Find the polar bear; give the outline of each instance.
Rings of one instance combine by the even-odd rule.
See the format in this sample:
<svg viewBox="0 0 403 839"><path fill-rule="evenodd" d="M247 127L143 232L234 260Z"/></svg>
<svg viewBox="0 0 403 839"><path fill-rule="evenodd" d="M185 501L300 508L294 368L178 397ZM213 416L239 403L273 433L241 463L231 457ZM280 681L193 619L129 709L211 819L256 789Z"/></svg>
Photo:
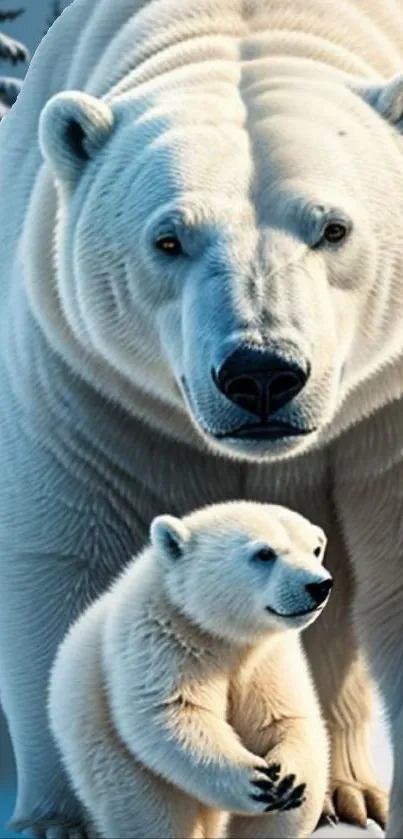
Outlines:
<svg viewBox="0 0 403 839"><path fill-rule="evenodd" d="M389 837L403 837L403 698L402 565L403 233L402 82L403 12L400 0L341 0L337 5L315 0L74 0L52 27L35 54L18 100L0 127L0 262L0 690L15 752L19 780L14 822L48 838L85 830L85 820L54 747L46 716L46 684L57 648L71 622L101 593L145 542L152 518L168 508L178 517L208 503L240 498L285 505L318 522L328 535L327 564L336 581L329 608L303 636L331 737L331 805L340 818L364 824L368 815L384 824L388 798L378 785L369 760L371 697L369 671L377 681L386 705L395 754Z"/></svg>
<svg viewBox="0 0 403 839"><path fill-rule="evenodd" d="M50 723L72 783L101 837L120 839L209 839L224 836L225 812L237 813L228 829L228 836L297 839L309 836L319 820L326 791L327 735L320 708L299 640L299 632L318 618L328 599L333 580L322 564L326 543L325 533L302 517L286 508L245 502L205 507L181 519L160 515L151 522L151 542L128 566L111 588L80 616L61 645L51 672L49 696Z"/></svg>

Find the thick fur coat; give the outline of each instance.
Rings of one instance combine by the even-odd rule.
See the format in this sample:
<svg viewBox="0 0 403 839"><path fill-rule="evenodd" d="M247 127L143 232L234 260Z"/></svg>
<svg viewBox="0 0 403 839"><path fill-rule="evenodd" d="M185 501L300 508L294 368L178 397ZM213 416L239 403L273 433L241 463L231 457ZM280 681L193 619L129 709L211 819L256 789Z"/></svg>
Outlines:
<svg viewBox="0 0 403 839"><path fill-rule="evenodd" d="M319 704L299 640L299 632L318 618L326 603L332 582L322 563L325 544L323 533L300 516L280 506L233 503L204 508L182 519L159 515L151 525L151 544L132 561L109 591L95 601L75 623L58 651L50 680L49 707L51 727L73 786L101 836L107 839L218 839L225 836L282 839L309 837L321 815L327 780L328 742Z"/></svg>
<svg viewBox="0 0 403 839"><path fill-rule="evenodd" d="M143 544L152 518L166 509L180 515L209 502L243 498L284 504L319 522L329 535L328 564L337 582L321 625L306 632L306 643L332 739L332 798L339 815L349 820L386 819L386 800L369 766L370 689L367 660L386 700L395 755L389 836L403 838L403 731L402 552L403 470L402 391L403 165L401 151L402 79L403 11L398 0L342 0L337 8L322 0L121 0L74 0L49 32L34 57L18 101L0 129L0 259L2 267L0 331L0 686L16 756L18 780L15 822L46 833L61 824L81 824L81 808L66 779L48 727L45 696L50 667L67 628ZM287 372L275 391L268 354ZM269 374L272 403L263 407L259 381L267 396ZM260 353L266 359L263 373L256 363ZM299 394L283 404L295 384ZM248 365L246 385L240 358Z"/></svg>

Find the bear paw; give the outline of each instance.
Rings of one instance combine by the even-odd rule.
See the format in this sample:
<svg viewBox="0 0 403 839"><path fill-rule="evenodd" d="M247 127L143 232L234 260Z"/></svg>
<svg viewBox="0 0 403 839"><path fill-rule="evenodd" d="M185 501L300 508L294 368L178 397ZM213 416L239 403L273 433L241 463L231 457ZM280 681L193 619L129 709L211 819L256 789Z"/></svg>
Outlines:
<svg viewBox="0 0 403 839"><path fill-rule="evenodd" d="M333 808L338 820L363 827L365 827L368 819L374 820L382 829L385 829L388 811L388 795L382 788L353 781L340 779L333 784L331 801L329 803Z"/></svg>
<svg viewBox="0 0 403 839"><path fill-rule="evenodd" d="M354 727L344 728L336 727L331 734L331 767L329 787L329 793L325 807L325 813L336 816L340 821L365 828L368 819L374 820L383 830L387 821L388 809L388 795L379 785L371 770L369 732L370 728L368 723L365 719L361 726L357 720Z"/></svg>
<svg viewBox="0 0 403 839"><path fill-rule="evenodd" d="M307 785L303 783L295 786L296 776L292 774L287 775L281 778L281 768L280 764L272 764L267 767L267 771L257 766L258 772L263 772L267 777L263 780L254 780L254 785L259 788L260 793L250 796L255 800L260 802L265 805L263 809L265 812L280 811L285 811L301 807L305 800L304 794Z"/></svg>

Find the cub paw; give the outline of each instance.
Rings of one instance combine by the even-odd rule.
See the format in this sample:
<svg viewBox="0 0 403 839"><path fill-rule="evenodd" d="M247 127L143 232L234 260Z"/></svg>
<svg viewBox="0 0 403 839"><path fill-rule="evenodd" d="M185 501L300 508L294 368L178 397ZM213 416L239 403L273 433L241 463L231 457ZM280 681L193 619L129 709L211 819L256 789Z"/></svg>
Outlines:
<svg viewBox="0 0 403 839"><path fill-rule="evenodd" d="M256 767L256 771L262 776L253 780L252 783L259 791L259 793L251 793L251 798L256 801L261 805L262 812L285 811L301 807L305 800L305 794L306 784L304 783L295 786L296 776L290 773L281 778L281 768L280 764L268 765L267 769L260 767Z"/></svg>

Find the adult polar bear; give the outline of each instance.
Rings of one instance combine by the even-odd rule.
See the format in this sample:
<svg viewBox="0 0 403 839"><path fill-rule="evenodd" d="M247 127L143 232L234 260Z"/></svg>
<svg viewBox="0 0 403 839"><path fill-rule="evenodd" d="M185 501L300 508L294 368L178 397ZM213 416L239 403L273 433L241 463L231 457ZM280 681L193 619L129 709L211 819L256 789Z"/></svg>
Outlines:
<svg viewBox="0 0 403 839"><path fill-rule="evenodd" d="M57 643L72 620L143 544L151 518L165 510L181 515L203 503L240 497L289 505L322 525L329 536L328 565L337 582L327 614L306 640L332 737L334 802L341 817L363 820L367 812L382 821L386 803L368 766L369 682L356 638L368 653L387 704L396 754L389 837L403 837L402 507L403 277L403 169L398 128L403 105L403 81L386 82L400 69L403 47L403 11L398 1L341 0L337 8L323 0L101 0L74 0L39 47L17 104L0 128L0 260L2 265L0 455L0 670L1 694L16 753L19 781L15 818L48 837L62 836L80 821L79 807L69 790L46 724L46 681ZM48 103L53 93L76 90Z"/></svg>

